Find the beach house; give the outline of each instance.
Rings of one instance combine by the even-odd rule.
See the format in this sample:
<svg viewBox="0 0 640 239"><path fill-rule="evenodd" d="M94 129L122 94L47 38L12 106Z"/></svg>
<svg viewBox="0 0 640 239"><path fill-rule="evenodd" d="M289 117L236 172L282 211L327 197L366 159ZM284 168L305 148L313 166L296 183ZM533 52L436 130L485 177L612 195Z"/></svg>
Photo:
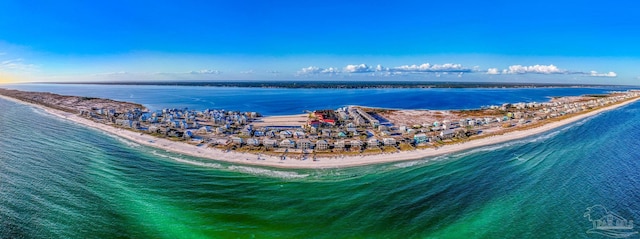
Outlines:
<svg viewBox="0 0 640 239"><path fill-rule="evenodd" d="M156 125L152 125L150 126L149 126L147 130L148 132L153 134L154 133L158 133L159 131L159 127L155 126Z"/></svg>
<svg viewBox="0 0 640 239"><path fill-rule="evenodd" d="M117 119L116 122L116 124L122 126L122 127L133 128L133 124L131 120L127 120Z"/></svg>
<svg viewBox="0 0 640 239"><path fill-rule="evenodd" d="M428 138L426 134L422 133L414 135L414 142L417 146L417 144L426 143L428 142Z"/></svg>
<svg viewBox="0 0 640 239"><path fill-rule="evenodd" d="M451 126L451 121L449 120L443 120L442 123L442 127L446 129L450 128L452 125Z"/></svg>
<svg viewBox="0 0 640 239"><path fill-rule="evenodd" d="M261 137L265 136L265 131L264 131L260 129L257 130L256 129L253 133L253 136L256 137Z"/></svg>
<svg viewBox="0 0 640 239"><path fill-rule="evenodd" d="M367 147L370 148L376 148L379 146L379 142L380 143L378 139L374 138L370 138L367 142Z"/></svg>
<svg viewBox="0 0 640 239"><path fill-rule="evenodd" d="M356 131L356 125L353 123L348 123L344 126L346 126L347 131Z"/></svg>
<svg viewBox="0 0 640 239"><path fill-rule="evenodd" d="M467 126L467 122L468 123L466 119L460 119L458 123L460 127L464 127Z"/></svg>
<svg viewBox="0 0 640 239"><path fill-rule="evenodd" d="M248 139L247 140L247 145L252 146L258 146L260 145L260 141L258 139L254 138L250 138Z"/></svg>
<svg viewBox="0 0 640 239"><path fill-rule="evenodd" d="M295 148L296 144L295 141L294 141L290 139L285 139L281 141L280 140L279 147L284 148Z"/></svg>
<svg viewBox="0 0 640 239"><path fill-rule="evenodd" d="M315 149L318 150L328 150L329 148L329 143L325 140L318 140L317 142L316 140L316 145Z"/></svg>
<svg viewBox="0 0 640 239"><path fill-rule="evenodd" d="M346 145L346 141L344 140L339 140L334 143L334 149L338 150L342 150L344 149Z"/></svg>
<svg viewBox="0 0 640 239"><path fill-rule="evenodd" d="M350 143L350 149L355 150L360 150L362 147L364 143L360 140L356 140L358 139L355 140L351 140Z"/></svg>
<svg viewBox="0 0 640 239"><path fill-rule="evenodd" d="M188 123L186 121L182 120L183 121L179 121L179 127L182 129L188 129L189 127Z"/></svg>
<svg viewBox="0 0 640 239"><path fill-rule="evenodd" d="M383 144L386 146L396 146L396 139L394 138L392 138L388 137L390 138L383 138Z"/></svg>
<svg viewBox="0 0 640 239"><path fill-rule="evenodd" d="M523 112L515 112L513 115L515 119L521 119L525 117L523 116L525 116Z"/></svg>
<svg viewBox="0 0 640 239"><path fill-rule="evenodd" d="M270 149L278 146L278 144L277 140L273 139L264 139L263 142L263 146L264 144L265 148Z"/></svg>
<svg viewBox="0 0 640 239"><path fill-rule="evenodd" d="M279 137L282 139L291 138L293 137L293 133L291 131L285 130L280 132L279 133Z"/></svg>
<svg viewBox="0 0 640 239"><path fill-rule="evenodd" d="M340 109L336 112L338 112L338 116L340 120L344 121L348 119L348 115L347 114L344 110L345 109Z"/></svg>
<svg viewBox="0 0 640 239"><path fill-rule="evenodd" d="M244 139L236 136L233 136L230 138L233 144L238 145L242 145L244 143Z"/></svg>
<svg viewBox="0 0 640 239"><path fill-rule="evenodd" d="M307 139L299 139L297 143L297 148L302 150L311 149L313 145L311 141Z"/></svg>
<svg viewBox="0 0 640 239"><path fill-rule="evenodd" d="M228 139L224 138L219 138L221 139L216 139L214 140L214 144L224 146L228 145L232 142Z"/></svg>
<svg viewBox="0 0 640 239"><path fill-rule="evenodd" d="M451 138L453 137L455 132L451 129L446 129L448 130L445 130L441 132L440 133L440 137L444 139L447 138Z"/></svg>
<svg viewBox="0 0 640 239"><path fill-rule="evenodd" d="M304 132L300 131L295 131L293 134L296 139L303 139L307 136L306 135Z"/></svg>
<svg viewBox="0 0 640 239"><path fill-rule="evenodd" d="M272 130L269 130L265 132L265 136L271 138L275 138L277 134L276 131Z"/></svg>
<svg viewBox="0 0 640 239"><path fill-rule="evenodd" d="M322 132L322 136L326 138L330 138L332 135L332 131L329 129L322 129L321 134Z"/></svg>
<svg viewBox="0 0 640 239"><path fill-rule="evenodd" d="M356 108L356 111L360 116L361 114L362 118L366 119L371 126L375 128L376 127L380 124L379 120L376 119L368 113L363 110L359 108Z"/></svg>
<svg viewBox="0 0 640 239"><path fill-rule="evenodd" d="M251 129L251 128L246 127L244 128L240 131L241 136L242 135L247 136L251 136L253 132Z"/></svg>
<svg viewBox="0 0 640 239"><path fill-rule="evenodd" d="M318 120L314 120L310 119L307 122L307 126L312 128L316 128L320 127L322 123Z"/></svg>
<svg viewBox="0 0 640 239"><path fill-rule="evenodd" d="M205 134L211 132L211 127L209 126L202 126L204 127L200 127L197 131L197 133L201 134Z"/></svg>
<svg viewBox="0 0 640 239"><path fill-rule="evenodd" d="M189 130L185 131L183 134L183 138L187 139L191 139L194 136L193 131Z"/></svg>
<svg viewBox="0 0 640 239"><path fill-rule="evenodd" d="M377 131L387 131L389 130L387 126L383 125L379 125L377 129L379 130Z"/></svg>

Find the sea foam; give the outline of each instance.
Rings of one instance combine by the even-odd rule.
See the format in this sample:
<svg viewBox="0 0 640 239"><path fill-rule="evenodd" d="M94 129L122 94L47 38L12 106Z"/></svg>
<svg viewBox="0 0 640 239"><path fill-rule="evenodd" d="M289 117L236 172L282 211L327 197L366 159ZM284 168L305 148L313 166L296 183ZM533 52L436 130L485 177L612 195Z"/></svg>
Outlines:
<svg viewBox="0 0 640 239"><path fill-rule="evenodd" d="M287 179L296 178L304 178L309 176L309 174L299 174L295 172L274 170L261 168L243 166L239 166L233 165L228 167L229 170L245 173L261 176L265 176L270 177Z"/></svg>
<svg viewBox="0 0 640 239"><path fill-rule="evenodd" d="M197 166L212 168L222 169L224 168L221 164L215 163L211 163L196 161L189 160L182 158L161 154L154 150L150 153L152 154L159 157L171 159L178 162Z"/></svg>

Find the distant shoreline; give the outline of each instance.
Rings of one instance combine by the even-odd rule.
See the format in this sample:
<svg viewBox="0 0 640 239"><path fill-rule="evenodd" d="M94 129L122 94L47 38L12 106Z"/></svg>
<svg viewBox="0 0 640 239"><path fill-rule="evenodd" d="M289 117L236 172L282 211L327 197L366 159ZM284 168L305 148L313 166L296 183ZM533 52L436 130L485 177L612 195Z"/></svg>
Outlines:
<svg viewBox="0 0 640 239"><path fill-rule="evenodd" d="M301 89L374 89L378 88L382 89L391 88L567 88L578 87L583 88L606 87L631 87L633 86L615 85L581 84L564 84L542 83L510 83L488 82L441 82L419 81L145 81L105 82L47 82L47 84L80 84L103 85L143 85L166 86L191 86L214 87L236 87L259 88L278 88Z"/></svg>
<svg viewBox="0 0 640 239"><path fill-rule="evenodd" d="M106 132L140 144L180 154L232 163L281 168L296 168L300 169L321 168L334 168L349 167L414 160L441 155L517 140L538 134L611 110L636 102L640 97L634 98L561 120L547 123L538 127L522 130L518 130L488 137L476 139L457 144L450 144L435 148L417 149L392 153L358 156L319 157L317 161L309 159L305 160L298 160L291 158L284 160L276 156L264 154L259 156L255 154L229 151L203 146L199 146L165 138L159 138L151 135L115 127L90 120L76 114L62 111L0 95L1 98L22 104L29 105L43 110L50 114L79 124Z"/></svg>

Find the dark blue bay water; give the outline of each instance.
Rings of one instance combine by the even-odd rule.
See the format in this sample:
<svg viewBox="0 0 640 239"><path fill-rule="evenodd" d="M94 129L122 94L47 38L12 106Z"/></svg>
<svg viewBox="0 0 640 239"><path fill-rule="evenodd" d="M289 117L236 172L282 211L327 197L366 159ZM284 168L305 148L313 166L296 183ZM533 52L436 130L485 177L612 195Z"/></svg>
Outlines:
<svg viewBox="0 0 640 239"><path fill-rule="evenodd" d="M6 85L2 87L31 91L42 91L70 95L97 97L141 103L151 109L172 108L187 108L201 110L208 108L247 111L256 111L266 115L276 115L299 114L305 110L328 109L334 109L348 105L360 105L374 107L409 109L467 109L478 108L485 105L522 102L545 102L554 96L576 96L586 94L596 94L605 93L612 90L623 90L619 88L481 88L385 89L295 89L273 88L257 88L178 86L75 85L44 84L21 84L17 85Z"/></svg>
<svg viewBox="0 0 640 239"><path fill-rule="evenodd" d="M438 157L406 162L341 169L309 170L290 170L234 165L180 155L142 146L50 116L37 109L0 99L0 238L606 238L585 232L593 226L583 215L588 207L599 204L628 219L640 222L640 103L613 110L565 127L521 140Z"/></svg>

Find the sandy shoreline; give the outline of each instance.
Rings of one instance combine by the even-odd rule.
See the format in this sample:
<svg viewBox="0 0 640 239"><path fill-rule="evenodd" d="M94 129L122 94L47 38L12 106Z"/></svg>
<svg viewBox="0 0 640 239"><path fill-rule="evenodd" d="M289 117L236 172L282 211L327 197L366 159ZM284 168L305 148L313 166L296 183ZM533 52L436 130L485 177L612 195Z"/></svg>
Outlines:
<svg viewBox="0 0 640 239"><path fill-rule="evenodd" d="M259 161L257 155L232 151L226 152L218 149L192 145L187 143L160 138L145 134L117 128L89 120L74 114L53 109L0 95L1 98L22 104L30 105L42 109L48 113L88 127L98 129L134 142L140 144L176 153L226 162L262 166L282 168L333 168L358 166L412 160L452 153L495 144L512 141L548 131L565 125L570 124L594 115L630 104L639 100L638 98L602 108L566 119L546 124L536 128L511 132L499 135L473 140L460 144L446 145L436 149L420 149L409 151L401 151L396 153L361 156L352 156L325 158L318 158L317 162L310 159L300 160L288 158L284 161L275 156L261 155Z"/></svg>

